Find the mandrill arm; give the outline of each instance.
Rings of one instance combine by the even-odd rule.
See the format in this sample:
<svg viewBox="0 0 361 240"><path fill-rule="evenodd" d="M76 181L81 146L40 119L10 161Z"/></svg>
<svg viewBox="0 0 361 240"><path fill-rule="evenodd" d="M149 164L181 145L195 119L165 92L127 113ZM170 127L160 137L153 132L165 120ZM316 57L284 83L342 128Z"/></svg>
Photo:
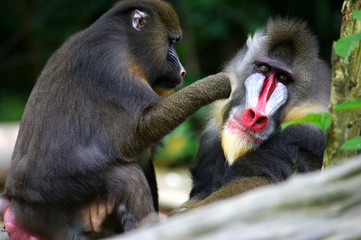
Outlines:
<svg viewBox="0 0 361 240"><path fill-rule="evenodd" d="M165 98L160 101L150 105L144 109L143 116L138 123L139 129L138 133L143 141L144 145L150 144L158 141L178 126L199 109L204 106L216 100L224 98L228 98L231 92L231 87L229 79L224 73L221 73L204 78L198 81ZM156 131L151 131L152 129L156 129Z"/></svg>

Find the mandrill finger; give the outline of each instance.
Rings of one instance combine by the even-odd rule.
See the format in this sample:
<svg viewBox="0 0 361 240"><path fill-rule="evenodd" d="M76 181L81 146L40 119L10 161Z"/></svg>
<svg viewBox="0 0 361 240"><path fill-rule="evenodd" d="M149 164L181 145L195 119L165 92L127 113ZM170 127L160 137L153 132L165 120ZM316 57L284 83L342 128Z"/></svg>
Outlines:
<svg viewBox="0 0 361 240"><path fill-rule="evenodd" d="M98 205L103 204L97 200L93 202L92 201L90 208L90 219L93 230L93 231L98 232L102 231L101 230L101 226L106 217L106 211L104 215L102 215L99 211L100 206Z"/></svg>
<svg viewBox="0 0 361 240"><path fill-rule="evenodd" d="M105 220L106 220L107 216L111 214L114 210L116 202L115 198L109 198L111 199L105 201L103 200L95 200L81 210L81 214L82 228L83 231L88 232L94 231L95 232L101 232L102 230L102 225Z"/></svg>
<svg viewBox="0 0 361 240"><path fill-rule="evenodd" d="M90 219L90 208L88 205L86 208L82 208L80 211L80 220L82 224L81 225L81 229L85 232L89 232L93 231L93 230Z"/></svg>
<svg viewBox="0 0 361 240"><path fill-rule="evenodd" d="M110 215L114 210L116 202L115 198L111 198L107 201L106 210L108 215Z"/></svg>

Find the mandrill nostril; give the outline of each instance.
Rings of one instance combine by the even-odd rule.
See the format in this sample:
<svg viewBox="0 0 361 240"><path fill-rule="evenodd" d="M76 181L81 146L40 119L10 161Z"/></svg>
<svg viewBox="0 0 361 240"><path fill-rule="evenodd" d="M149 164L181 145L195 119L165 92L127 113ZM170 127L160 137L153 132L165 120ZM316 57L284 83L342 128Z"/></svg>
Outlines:
<svg viewBox="0 0 361 240"><path fill-rule="evenodd" d="M184 70L182 72L181 70L181 75L182 79L186 74L186 71Z"/></svg>
<svg viewBox="0 0 361 240"><path fill-rule="evenodd" d="M253 122L256 116L256 112L251 108L249 108L245 110L243 114L243 115L248 121Z"/></svg>
<svg viewBox="0 0 361 240"><path fill-rule="evenodd" d="M254 117L255 119L255 115L256 115L254 111L252 110L254 109L250 109L249 113L253 120Z"/></svg>
<svg viewBox="0 0 361 240"><path fill-rule="evenodd" d="M252 108L248 108L242 113L241 120L241 124L245 127L253 131L260 131L264 130L267 126L268 122L268 116L257 110Z"/></svg>
<svg viewBox="0 0 361 240"><path fill-rule="evenodd" d="M267 117L259 117L261 118L257 119L256 124L262 124L267 123L268 119Z"/></svg>

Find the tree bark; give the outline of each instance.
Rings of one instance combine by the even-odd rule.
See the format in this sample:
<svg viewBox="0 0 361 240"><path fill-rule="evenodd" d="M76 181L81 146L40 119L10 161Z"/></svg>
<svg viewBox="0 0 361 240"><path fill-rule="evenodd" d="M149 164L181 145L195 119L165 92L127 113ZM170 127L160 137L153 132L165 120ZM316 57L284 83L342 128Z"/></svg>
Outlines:
<svg viewBox="0 0 361 240"><path fill-rule="evenodd" d="M343 58L339 56L333 51L331 60L332 68L332 75L331 98L330 109L345 101L357 98L361 98L361 44L359 43L354 50L351 55L348 62ZM343 143L350 139L360 135L361 125L361 112L360 108L355 110L340 111L332 113L333 123L330 129L329 138L324 160L324 167L328 166L350 157L356 155L357 151L341 150L340 148ZM343 37L358 33L361 31L361 21L357 21L351 17L353 12L361 9L361 0L345 0L341 11L343 16L341 27L341 32L340 36Z"/></svg>

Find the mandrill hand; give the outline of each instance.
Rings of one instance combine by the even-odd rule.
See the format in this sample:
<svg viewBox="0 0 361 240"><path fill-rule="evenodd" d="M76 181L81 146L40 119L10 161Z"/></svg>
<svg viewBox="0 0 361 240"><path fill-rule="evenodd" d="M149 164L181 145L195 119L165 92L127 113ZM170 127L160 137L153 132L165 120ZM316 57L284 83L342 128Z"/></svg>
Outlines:
<svg viewBox="0 0 361 240"><path fill-rule="evenodd" d="M102 230L102 225L108 215L110 215L113 211L115 207L116 202L115 198L111 198L108 200L96 200L92 202L84 208L81 211L81 218L83 222L83 226L82 227L85 232L101 232Z"/></svg>

